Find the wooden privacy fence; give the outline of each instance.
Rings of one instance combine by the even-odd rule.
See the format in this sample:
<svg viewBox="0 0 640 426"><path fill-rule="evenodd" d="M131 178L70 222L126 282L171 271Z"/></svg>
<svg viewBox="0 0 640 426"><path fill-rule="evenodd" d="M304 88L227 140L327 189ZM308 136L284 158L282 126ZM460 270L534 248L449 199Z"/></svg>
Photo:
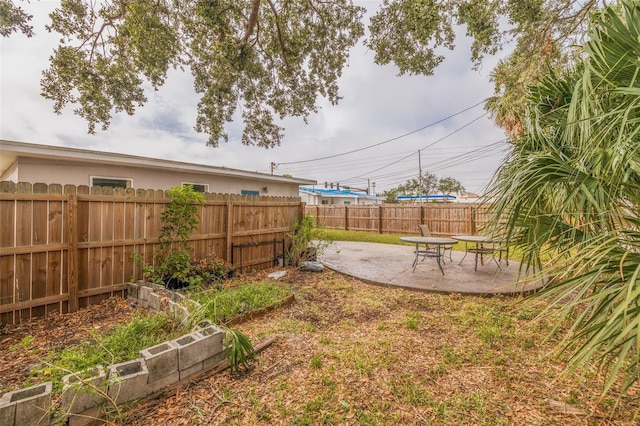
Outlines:
<svg viewBox="0 0 640 426"><path fill-rule="evenodd" d="M123 295L128 281L142 278L142 270L131 257L136 253L145 262L151 262L162 224L161 215L170 200L162 191L55 185L0 182L0 323L16 323L55 312L71 312L114 295ZM296 197L251 197L236 195L205 194L207 203L198 206L200 221L190 240L193 259L214 256L229 262L234 258L237 267L240 258L244 268L260 269L271 266L284 249L286 235L303 212L304 204Z"/></svg>
<svg viewBox="0 0 640 426"><path fill-rule="evenodd" d="M312 216L316 219L318 225L328 228L347 230L374 232L388 234L419 234L418 224L427 224L434 236L475 235L485 222L488 206L484 205L448 203L440 204L431 203L422 205L402 205L394 204L375 206L327 205L305 206L305 214Z"/></svg>

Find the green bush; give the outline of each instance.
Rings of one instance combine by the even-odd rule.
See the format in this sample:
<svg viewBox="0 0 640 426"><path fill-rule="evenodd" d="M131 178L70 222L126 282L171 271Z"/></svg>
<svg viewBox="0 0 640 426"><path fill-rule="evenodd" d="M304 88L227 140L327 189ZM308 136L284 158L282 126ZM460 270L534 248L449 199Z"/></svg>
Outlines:
<svg viewBox="0 0 640 426"><path fill-rule="evenodd" d="M329 243L324 233L322 228L315 226L313 216L306 215L295 222L291 232L286 234L290 241L290 246L288 252L289 263L293 266L298 266L303 262L312 260L316 260L317 255L322 253Z"/></svg>

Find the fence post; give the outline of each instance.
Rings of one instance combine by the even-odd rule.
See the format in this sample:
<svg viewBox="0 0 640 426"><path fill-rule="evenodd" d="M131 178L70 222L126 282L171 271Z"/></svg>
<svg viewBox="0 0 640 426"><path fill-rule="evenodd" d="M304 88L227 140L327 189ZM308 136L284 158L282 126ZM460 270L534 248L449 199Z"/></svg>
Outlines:
<svg viewBox="0 0 640 426"><path fill-rule="evenodd" d="M70 194L68 197L68 225L67 227L68 233L67 235L68 239L68 308L69 312L76 312L79 306L78 285L79 264L78 253L78 198L76 194Z"/></svg>
<svg viewBox="0 0 640 426"><path fill-rule="evenodd" d="M345 212L344 216L345 226L345 230L347 230L349 229L348 224L348 207L345 203Z"/></svg>
<svg viewBox="0 0 640 426"><path fill-rule="evenodd" d="M379 213L378 228L380 234L384 233L383 232L383 206L381 205L377 208L379 209Z"/></svg>
<svg viewBox="0 0 640 426"><path fill-rule="evenodd" d="M226 231L226 261L231 263L232 253L233 221L233 204L230 197L227 198Z"/></svg>

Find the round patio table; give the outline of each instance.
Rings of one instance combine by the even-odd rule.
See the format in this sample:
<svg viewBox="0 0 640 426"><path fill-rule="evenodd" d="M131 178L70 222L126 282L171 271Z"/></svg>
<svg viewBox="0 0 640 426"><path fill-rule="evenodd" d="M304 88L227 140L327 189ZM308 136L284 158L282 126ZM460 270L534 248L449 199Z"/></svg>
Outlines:
<svg viewBox="0 0 640 426"><path fill-rule="evenodd" d="M418 236L408 236L406 237L400 237L400 240L404 242L414 243L416 247L414 260L412 266L414 272L420 257L424 258L429 257L436 258L439 268L444 276L444 271L442 267L441 261L444 251L442 250L442 246L455 244L457 241L450 238ZM419 245L424 244L426 248L421 249Z"/></svg>
<svg viewBox="0 0 640 426"><path fill-rule="evenodd" d="M475 264L474 271L477 271L478 258L480 258L481 265L484 265L483 258L484 254L493 254L497 251L500 251L500 258L502 250L500 247L500 240L492 237L481 235L455 235L451 237L458 241L465 243L465 253L458 265L462 264L467 254L470 252L475 254ZM475 247L469 248L468 243L475 243ZM494 260L499 268L501 268L494 256ZM507 266L508 264L508 257L507 259Z"/></svg>

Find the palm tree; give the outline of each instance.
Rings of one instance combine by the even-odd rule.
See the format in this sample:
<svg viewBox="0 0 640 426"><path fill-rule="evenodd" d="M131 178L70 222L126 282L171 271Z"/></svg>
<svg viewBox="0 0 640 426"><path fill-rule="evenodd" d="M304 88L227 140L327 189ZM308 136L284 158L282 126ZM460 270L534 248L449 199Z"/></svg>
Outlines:
<svg viewBox="0 0 640 426"><path fill-rule="evenodd" d="M570 353L573 367L596 361L608 374L603 392L609 391L615 380L621 378L625 389L637 381L640 368L640 170L640 36L640 1L623 0L618 4L606 8L593 18L587 41L583 47L583 59L571 69L550 70L537 86L530 88L523 136L512 143L511 153L495 175L491 192L493 199L491 227L503 229L511 243L521 250L526 271L542 270L549 283L540 296L548 299L552 307L559 308L572 325L560 348ZM552 258L551 262L543 265L542 258Z"/></svg>

